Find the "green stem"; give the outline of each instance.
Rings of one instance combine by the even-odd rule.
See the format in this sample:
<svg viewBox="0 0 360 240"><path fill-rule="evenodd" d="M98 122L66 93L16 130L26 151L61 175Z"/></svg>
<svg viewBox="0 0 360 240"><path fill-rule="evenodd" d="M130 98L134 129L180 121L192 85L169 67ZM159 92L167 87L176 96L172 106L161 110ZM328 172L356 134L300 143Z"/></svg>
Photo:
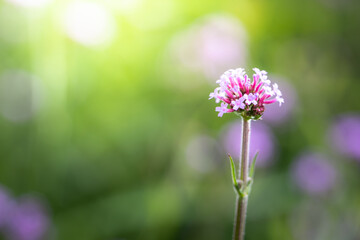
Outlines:
<svg viewBox="0 0 360 240"><path fill-rule="evenodd" d="M249 165L249 155L250 139L251 121L243 118L242 123L242 133L240 167L240 173L239 173L242 184L247 185ZM233 240L243 240L245 235L245 227L248 196L246 192L243 196L238 195L236 200L235 223L234 227Z"/></svg>

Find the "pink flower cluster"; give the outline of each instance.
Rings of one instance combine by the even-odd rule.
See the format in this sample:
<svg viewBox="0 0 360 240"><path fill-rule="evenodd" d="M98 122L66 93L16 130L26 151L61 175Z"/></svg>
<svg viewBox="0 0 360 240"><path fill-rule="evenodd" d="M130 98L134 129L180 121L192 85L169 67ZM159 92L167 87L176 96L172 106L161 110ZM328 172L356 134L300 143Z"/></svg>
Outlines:
<svg viewBox="0 0 360 240"><path fill-rule="evenodd" d="M279 102L280 107L284 100L282 94L276 83L271 86L271 82L267 76L267 72L254 67L253 79L249 78L244 69L242 67L237 69L231 69L225 72L216 83L220 85L209 95L209 99L214 98L217 104L221 101L221 106L215 108L217 112L219 112L218 116L222 117L224 113L235 112L248 119L259 119L263 114L265 109L265 105L277 102Z"/></svg>

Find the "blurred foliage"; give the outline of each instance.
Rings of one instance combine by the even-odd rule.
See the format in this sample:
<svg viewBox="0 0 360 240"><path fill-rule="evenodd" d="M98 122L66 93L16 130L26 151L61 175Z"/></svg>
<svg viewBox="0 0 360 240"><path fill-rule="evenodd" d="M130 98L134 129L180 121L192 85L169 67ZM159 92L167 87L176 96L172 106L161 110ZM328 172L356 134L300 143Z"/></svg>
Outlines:
<svg viewBox="0 0 360 240"><path fill-rule="evenodd" d="M85 46L69 38L63 30L60 22L62 10L72 1L54 1L42 8L23 8L6 1L0 3L1 20L0 31L0 74L13 70L24 71L37 77L41 83L43 94L40 110L25 121L17 122L0 116L0 183L8 188L16 196L31 193L39 194L48 201L54 226L53 239L79 240L150 239L231 239L235 196L231 184L231 177L225 150L213 169L203 172L192 169L185 158L186 145L193 136L203 133L219 140L224 125L237 119L235 115L218 118L214 111L215 104L206 99L214 86L201 73L177 75L177 66L168 59L170 43L174 37L208 14L230 14L243 23L248 39L246 69L255 66L286 78L296 89L299 100L294 107L295 115L290 122L272 127L277 140L277 153L272 166L258 170L249 204L246 240L334 239L353 240L360 238L360 190L359 163L335 153L327 139L327 132L331 122L339 113L360 112L358 68L360 61L360 3L353 0L312 0L296 1L274 0L181 1L143 0L130 11L113 5L115 1L95 1L106 7L116 20L116 34L110 44L98 46ZM292 184L290 167L294 158L305 149L314 149L328 154L339 173L338 183L333 191L323 196L307 196ZM307 231L312 209L320 211L316 218L323 222L322 232L310 233L305 239L297 234ZM194 82L194 86L187 89L177 87L176 81ZM10 41L7 36L16 36L20 41ZM185 80L181 76L192 77Z"/></svg>

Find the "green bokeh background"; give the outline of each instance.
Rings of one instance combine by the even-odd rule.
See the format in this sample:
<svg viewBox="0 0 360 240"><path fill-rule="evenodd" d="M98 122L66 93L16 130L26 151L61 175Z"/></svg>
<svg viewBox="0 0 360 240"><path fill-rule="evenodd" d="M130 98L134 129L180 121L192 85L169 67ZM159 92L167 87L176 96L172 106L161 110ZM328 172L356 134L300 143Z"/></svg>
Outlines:
<svg viewBox="0 0 360 240"><path fill-rule="evenodd" d="M248 211L246 240L297 240L300 233L309 234L299 239L354 240L360 239L360 163L337 154L327 140L327 132L333 119L341 113L360 112L360 89L358 68L360 63L360 2L353 0L271 0L226 0L222 1L158 0L143 0L131 13L114 8L111 1L94 1L106 7L116 20L116 33L111 43L100 47L89 47L72 40L65 34L59 21L62 11L70 1L54 1L42 8L23 8L6 1L0 3L0 14L9 13L0 23L2 36L14 34L22 39L16 43L0 38L0 74L15 69L35 75L41 82L44 94L41 109L27 121L15 122L0 115L0 183L17 196L32 194L39 196L48 203L53 226L51 239L68 240L93 240L138 239L150 240L173 239L231 239L235 196L231 184L229 164L224 150L216 167L206 172L198 172L188 164L185 154L187 144L194 135L205 134L219 140L223 126L237 119L235 115L227 115L219 119L214 111L215 104L207 99L215 85L208 82L202 74L186 72L167 59L169 45L174 37L208 14L228 14L241 21L247 33L247 56L245 67L249 70L254 66L284 77L296 90L298 97L295 114L290 122L272 128L278 143L276 158L272 167L258 169ZM305 149L314 149L329 155L338 172L338 181L334 190L324 196L309 196L301 192L292 182L290 167L294 158ZM194 82L195 86L187 89L177 87L175 82Z"/></svg>

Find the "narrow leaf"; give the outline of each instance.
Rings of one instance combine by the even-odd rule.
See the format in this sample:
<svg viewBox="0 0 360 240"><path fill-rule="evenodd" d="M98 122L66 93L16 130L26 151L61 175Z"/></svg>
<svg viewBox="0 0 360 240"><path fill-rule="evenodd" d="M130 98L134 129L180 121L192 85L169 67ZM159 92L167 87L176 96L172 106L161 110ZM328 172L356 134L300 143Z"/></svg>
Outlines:
<svg viewBox="0 0 360 240"><path fill-rule="evenodd" d="M235 165L233 160L230 154L228 154L229 160L230 158L231 170L232 178L234 186L237 186L238 185L236 179L236 174Z"/></svg>
<svg viewBox="0 0 360 240"><path fill-rule="evenodd" d="M258 156L259 151L258 153L257 151L253 159L251 164L249 176L252 178L253 178L255 172L255 168L256 160Z"/></svg>

